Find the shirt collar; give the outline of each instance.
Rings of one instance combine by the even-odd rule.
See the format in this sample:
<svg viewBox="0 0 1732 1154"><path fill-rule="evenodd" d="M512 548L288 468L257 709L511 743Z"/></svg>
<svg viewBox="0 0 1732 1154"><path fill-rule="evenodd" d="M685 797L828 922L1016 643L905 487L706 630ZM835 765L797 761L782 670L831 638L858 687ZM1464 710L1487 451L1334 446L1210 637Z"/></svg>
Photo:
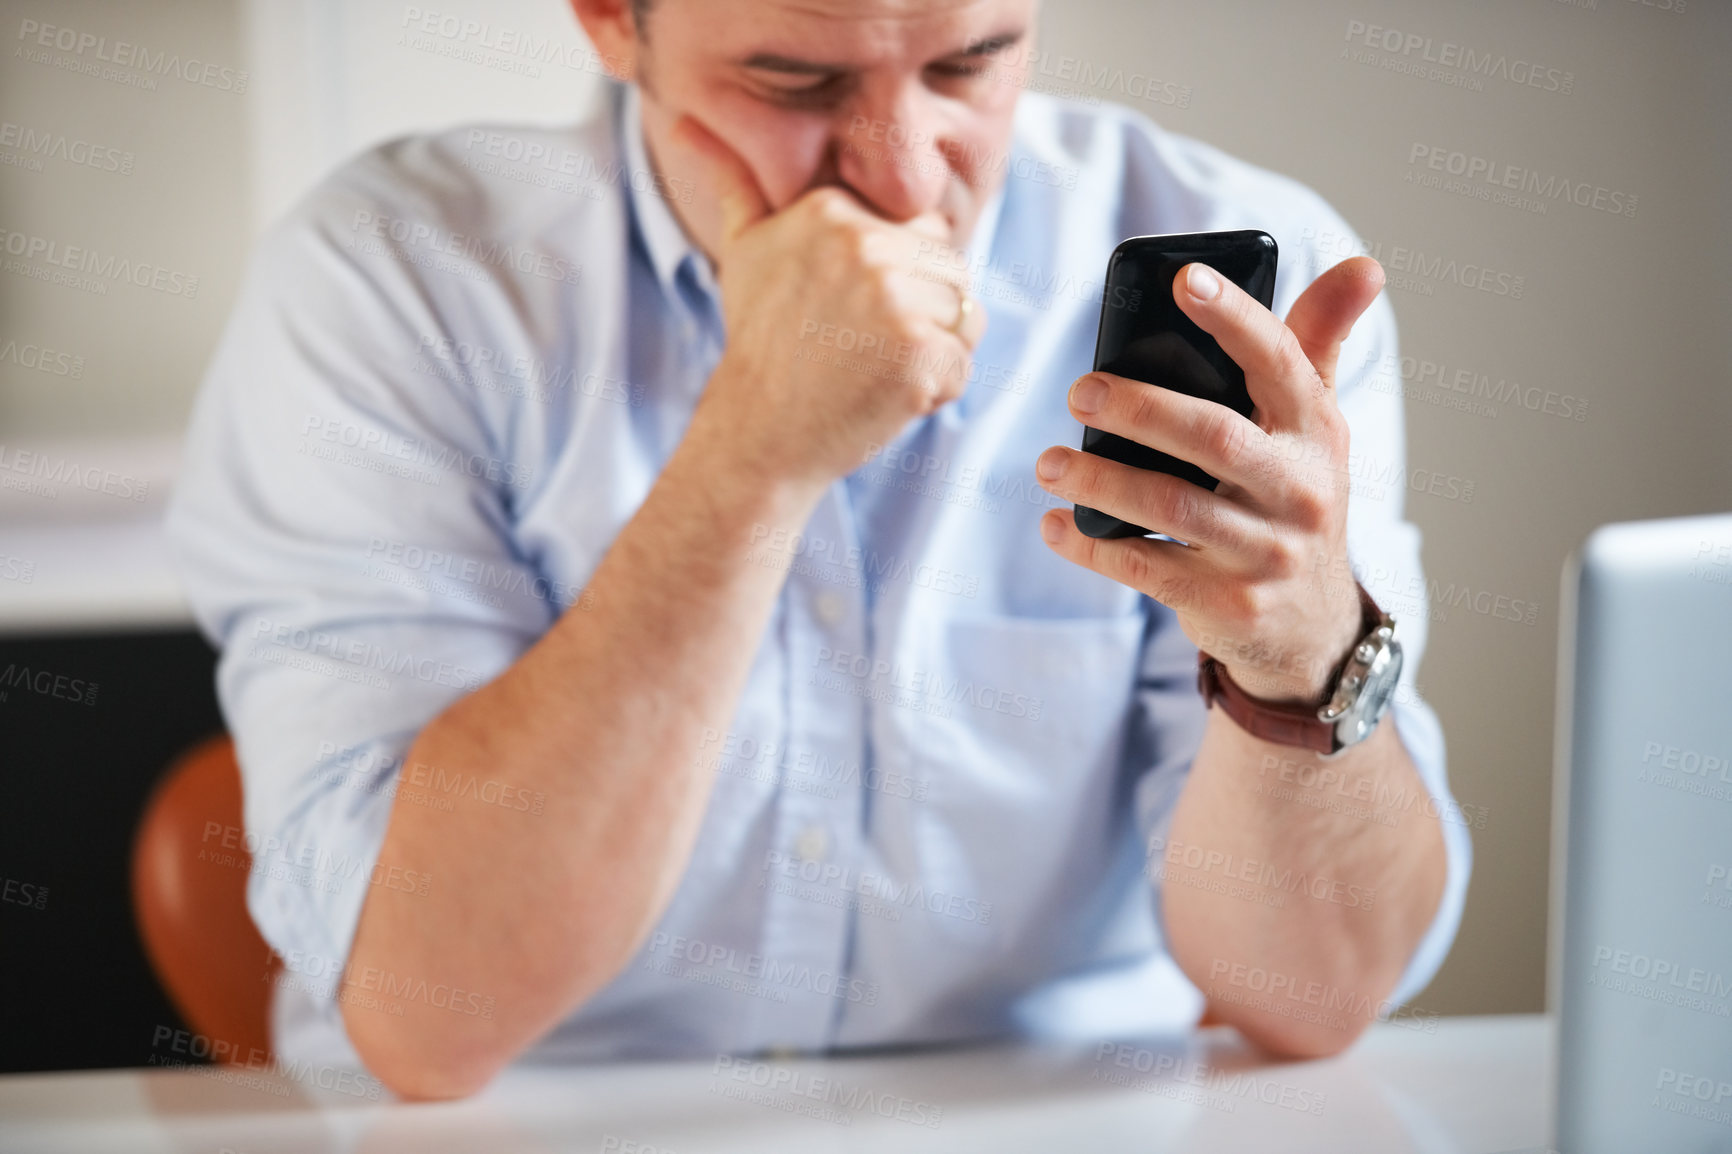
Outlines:
<svg viewBox="0 0 1732 1154"><path fill-rule="evenodd" d="M634 84L624 84L620 107L620 133L627 169L622 174L642 240L657 278L668 292L677 295L676 278L682 263L691 257L699 284L708 288L714 284L713 273L707 257L693 244L665 198L654 191L663 185L651 164L643 134L640 93Z"/></svg>
<svg viewBox="0 0 1732 1154"><path fill-rule="evenodd" d="M971 268L976 278L983 275L990 263L1006 192L1011 178L1008 173L983 207L968 241L964 246L968 252ZM979 285L977 278L972 290L978 293Z"/></svg>

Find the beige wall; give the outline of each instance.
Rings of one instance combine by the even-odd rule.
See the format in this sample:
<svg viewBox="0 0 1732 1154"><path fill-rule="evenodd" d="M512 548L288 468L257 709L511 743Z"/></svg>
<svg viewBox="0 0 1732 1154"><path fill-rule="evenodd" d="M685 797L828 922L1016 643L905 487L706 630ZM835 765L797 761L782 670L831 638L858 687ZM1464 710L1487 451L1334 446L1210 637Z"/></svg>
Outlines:
<svg viewBox="0 0 1732 1154"><path fill-rule="evenodd" d="M1505 403L1469 413L1431 401L1462 399L1416 381L1408 412L1410 460L1472 499L1410 493L1409 512L1426 533L1426 565L1441 586L1539 603L1533 626L1457 608L1435 624L1420 682L1445 721L1457 797L1485 815L1465 925L1452 957L1421 1005L1445 1012L1539 1009L1542 994L1551 736L1559 565L1588 528L1604 521L1732 508L1727 320L1732 243L1725 223L1732 5L1690 0L1681 12L1631 0L1497 3L1053 0L1044 19L1044 86L1135 105L1167 125L1304 180L1325 194L1392 265L1413 251L1522 278L1522 299L1478 291L1421 272L1392 291L1408 355L1520 387L1540 403L1587 405L1580 421ZM0 164L0 227L200 277L196 298L114 283L104 296L15 274L0 276L0 337L83 358L77 378L0 361L0 439L169 433L179 428L230 299L256 222L272 217L329 163L382 135L466 117L566 118L582 106L595 76L570 69L533 77L451 59L400 41L403 5L383 0L155 0L149 5L29 0L6 5L0 120L131 154L125 175L58 160ZM49 49L46 64L14 52L25 19L249 71L247 93L161 77L154 92L62 67L78 55ZM1415 146L1438 147L1637 198L1633 217L1550 201L1543 215L1424 186L1431 169L1408 162ZM1490 77L1479 90L1384 69L1424 54L1376 53L1346 39L1354 21L1449 42L1571 84L1567 94ZM558 0L461 1L441 9L543 32L572 28Z"/></svg>
<svg viewBox="0 0 1732 1154"><path fill-rule="evenodd" d="M0 226L10 240L0 281L0 351L11 341L15 355L0 357L0 442L177 430L234 291L244 256L247 173L244 130L247 108L235 5L217 0L125 4L92 0L13 0L0 7L0 122ZM48 283L30 274L59 273L69 245L92 252L98 267L164 270L166 288L198 283L193 296L94 275L75 285ZM108 38L101 52L112 57L117 42L138 46L151 63L195 60L231 70L210 85L146 68L105 63L79 35ZM76 376L24 366L24 347L53 349L53 367L80 370ZM29 22L71 34L71 51L39 45ZM11 255L20 233L57 249Z"/></svg>

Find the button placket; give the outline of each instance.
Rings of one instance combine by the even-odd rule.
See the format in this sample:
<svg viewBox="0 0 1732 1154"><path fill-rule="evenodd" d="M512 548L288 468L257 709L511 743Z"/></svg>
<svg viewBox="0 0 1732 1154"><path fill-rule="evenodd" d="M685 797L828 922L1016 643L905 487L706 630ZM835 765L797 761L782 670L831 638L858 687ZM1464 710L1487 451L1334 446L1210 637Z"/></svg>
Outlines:
<svg viewBox="0 0 1732 1154"><path fill-rule="evenodd" d="M789 678L787 741L780 769L771 847L758 880L765 890L762 952L768 977L751 1015L753 1041L758 1048L814 1050L827 1046L849 978L845 971L854 914L851 896L837 880L851 876L850 864L857 856L861 815L858 783L845 775L833 780L817 771L818 765L861 764L864 754L865 701L820 685L820 652L861 652L865 645L863 588L846 562L859 554L854 524L840 483L833 485L801 532L801 551L793 558L785 589Z"/></svg>

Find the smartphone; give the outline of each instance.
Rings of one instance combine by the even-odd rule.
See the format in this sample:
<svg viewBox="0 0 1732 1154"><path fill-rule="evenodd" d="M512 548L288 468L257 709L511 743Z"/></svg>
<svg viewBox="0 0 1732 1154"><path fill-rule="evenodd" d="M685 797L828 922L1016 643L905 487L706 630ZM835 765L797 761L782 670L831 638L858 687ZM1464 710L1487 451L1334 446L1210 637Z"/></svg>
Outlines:
<svg viewBox="0 0 1732 1154"><path fill-rule="evenodd" d="M1192 261L1207 264L1267 308L1272 304L1278 248L1269 233L1250 230L1143 236L1124 240L1109 256L1093 368L1214 401L1249 417L1253 408L1241 368L1224 353L1215 339L1186 317L1174 301L1173 282L1178 270ZM1213 491L1220 482L1197 466L1131 440L1086 426L1080 448L1136 467L1171 474ZM1095 538L1146 536L1152 531L1078 504L1074 516L1080 531Z"/></svg>

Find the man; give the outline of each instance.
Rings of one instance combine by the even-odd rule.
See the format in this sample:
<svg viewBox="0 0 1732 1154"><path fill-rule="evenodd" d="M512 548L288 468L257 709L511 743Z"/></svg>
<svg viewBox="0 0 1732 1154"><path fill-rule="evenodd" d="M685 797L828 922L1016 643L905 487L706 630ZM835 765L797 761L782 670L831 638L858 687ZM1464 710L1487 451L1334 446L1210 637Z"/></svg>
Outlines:
<svg viewBox="0 0 1732 1154"><path fill-rule="evenodd" d="M1451 823L1436 719L1406 688L1390 718L1328 762L1198 699L1198 647L1263 711L1319 707L1367 625L1350 564L1418 573L1417 537L1392 494L1349 495L1347 449L1401 463L1399 401L1365 387L1366 366L1396 349L1378 266L1360 257L1325 271L1305 239L1347 229L1313 193L1118 111L1021 95L1032 50L1034 0L573 0L591 42L623 81L592 120L566 132L482 127L390 143L336 172L266 240L201 396L171 526L204 628L225 644L219 686L245 774L253 916L288 965L276 999L276 1046L290 1057L356 1058L409 1097L462 1096L524 1051L569 1058L792 1050L1190 1025L1205 1007L1277 1054L1327 1055L1430 979L1458 923L1468 864L1465 832ZM1263 227L1282 245L1276 316L1196 265L1175 283L1176 300L1245 368L1257 419L1087 369L1106 254L1129 234ZM1223 481L1215 493L1076 452L1082 421L1192 460ZM1075 501L1177 537L1092 541L1074 528ZM1423 611L1400 622L1412 668L1425 639Z"/></svg>

